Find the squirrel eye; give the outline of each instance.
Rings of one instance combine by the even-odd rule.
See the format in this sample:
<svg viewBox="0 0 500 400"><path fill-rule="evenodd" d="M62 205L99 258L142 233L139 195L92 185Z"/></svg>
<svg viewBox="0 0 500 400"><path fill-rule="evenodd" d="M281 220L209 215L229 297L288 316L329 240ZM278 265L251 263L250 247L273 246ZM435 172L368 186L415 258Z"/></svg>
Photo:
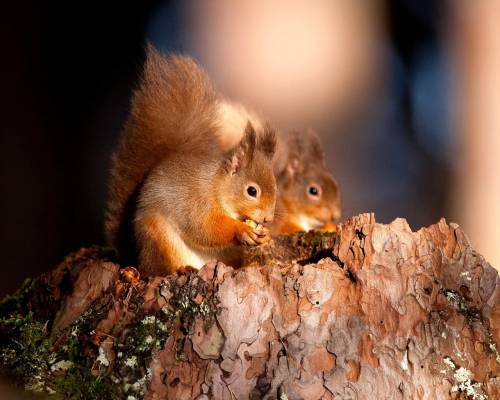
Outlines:
<svg viewBox="0 0 500 400"><path fill-rule="evenodd" d="M311 185L310 187L309 185L308 191L309 195L313 196L317 196L316 197L320 195L320 190L317 186Z"/></svg>
<svg viewBox="0 0 500 400"><path fill-rule="evenodd" d="M257 197L257 193L258 193L256 188L253 186L248 186L246 190L249 196L253 197Z"/></svg>

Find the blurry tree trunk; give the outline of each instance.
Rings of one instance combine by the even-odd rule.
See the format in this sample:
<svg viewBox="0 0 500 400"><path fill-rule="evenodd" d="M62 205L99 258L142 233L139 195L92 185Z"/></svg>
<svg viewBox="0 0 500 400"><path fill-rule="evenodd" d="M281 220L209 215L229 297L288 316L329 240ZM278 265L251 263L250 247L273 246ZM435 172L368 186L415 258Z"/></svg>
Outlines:
<svg viewBox="0 0 500 400"><path fill-rule="evenodd" d="M497 273L472 247L460 227L443 221L413 233L404 219L398 219L388 225L377 224L372 214L363 214L341 224L337 233L309 233L277 238L273 243L247 251L247 268L237 270L219 263L208 264L199 271L142 280L133 268L121 269L98 250L87 249L69 257L57 268L26 286L18 297L2 304L2 352L7 355L13 340L23 340L7 322L7 315L17 315L20 322L31 310L38 321L49 321L42 330L50 340L46 343L48 360L37 373L41 377L37 382L21 368L17 375L32 388L37 383L40 390L54 390L67 396L74 390L68 383L77 376L78 390L94 389L81 394L85 398L212 399L491 399L500 398L500 355L497 350L500 337L500 280ZM15 371L17 363L7 358L3 365ZM17 353L17 362L27 357L22 348Z"/></svg>

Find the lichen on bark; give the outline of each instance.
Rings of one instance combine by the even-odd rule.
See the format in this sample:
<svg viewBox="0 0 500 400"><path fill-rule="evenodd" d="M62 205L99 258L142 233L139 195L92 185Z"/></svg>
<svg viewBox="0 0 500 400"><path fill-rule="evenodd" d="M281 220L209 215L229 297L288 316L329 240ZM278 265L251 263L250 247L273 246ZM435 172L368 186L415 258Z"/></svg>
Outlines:
<svg viewBox="0 0 500 400"><path fill-rule="evenodd" d="M453 398L500 399L500 280L496 271L472 247L460 227L442 221L413 233L404 219L398 219L387 225L377 224L372 214L363 214L341 223L336 233L313 232L275 238L272 243L245 251L245 267L239 270L213 261L199 271L142 279L134 268L119 268L110 251L96 248L79 250L50 272L30 281L14 296L0 304L0 352L12 355L0 361L29 389L56 392L67 398L192 399L326 399L345 398L444 399ZM21 367L19 360L29 360L30 369Z"/></svg>

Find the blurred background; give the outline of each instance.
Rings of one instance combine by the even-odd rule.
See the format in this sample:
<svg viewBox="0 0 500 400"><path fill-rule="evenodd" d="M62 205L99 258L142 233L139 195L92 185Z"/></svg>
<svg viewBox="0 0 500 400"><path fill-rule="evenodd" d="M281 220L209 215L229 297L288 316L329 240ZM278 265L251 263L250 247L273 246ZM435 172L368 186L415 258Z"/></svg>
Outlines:
<svg viewBox="0 0 500 400"><path fill-rule="evenodd" d="M62 4L39 2L5 5L0 13L1 67L0 181L1 187L1 264L0 295L16 290L24 278L48 270L70 252L82 246L103 243L102 226L109 158L127 113L129 98L144 57L144 45L148 39L162 50L184 52L196 58L209 72L220 90L232 99L252 107L285 128L315 128L324 142L329 167L340 182L343 199L343 217L367 211L375 212L378 221L388 222L397 217L406 217L414 230L437 221L442 216L463 226L478 250L494 265L500 266L500 179L497 169L500 121L500 40L500 2L405 0L230 1L177 1L107 2L73 2Z"/></svg>

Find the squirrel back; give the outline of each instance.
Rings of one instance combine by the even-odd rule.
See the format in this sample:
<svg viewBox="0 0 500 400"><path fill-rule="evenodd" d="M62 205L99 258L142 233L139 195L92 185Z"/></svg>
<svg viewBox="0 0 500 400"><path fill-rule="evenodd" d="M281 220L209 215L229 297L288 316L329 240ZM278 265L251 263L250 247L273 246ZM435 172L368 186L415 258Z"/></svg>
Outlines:
<svg viewBox="0 0 500 400"><path fill-rule="evenodd" d="M172 152L207 153L220 150L214 138L217 127L217 112L218 96L207 76L191 58L172 55L166 56L159 53L150 45L147 49L146 59L140 81L132 96L130 113L122 132L119 145L112 157L109 185L108 205L105 220L105 233L108 243L120 250L122 254L134 247L130 240L133 236L132 220L136 201L142 184L149 173L165 157Z"/></svg>

